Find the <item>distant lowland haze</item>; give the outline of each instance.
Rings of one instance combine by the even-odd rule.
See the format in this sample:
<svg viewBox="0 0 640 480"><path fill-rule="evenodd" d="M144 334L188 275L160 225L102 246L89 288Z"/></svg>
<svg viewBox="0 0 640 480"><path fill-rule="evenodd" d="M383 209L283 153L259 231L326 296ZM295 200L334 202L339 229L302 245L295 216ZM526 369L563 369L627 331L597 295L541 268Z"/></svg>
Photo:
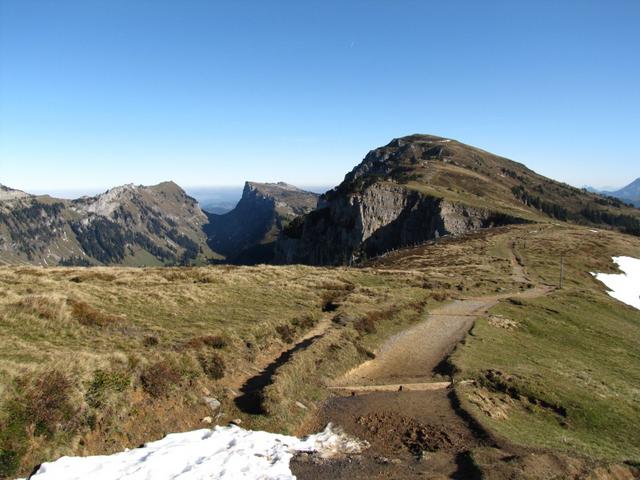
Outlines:
<svg viewBox="0 0 640 480"><path fill-rule="evenodd" d="M242 185L234 185L232 186L191 186L184 187L187 193L198 201L202 209L210 213L221 214L225 213L233 209L241 198L244 186ZM66 199L70 200L80 198L84 196L95 196L108 190L112 187L105 187L103 188L69 189L39 189L28 191L28 193L39 195L49 195L55 198ZM334 185L302 185L300 188L307 191L320 194L332 189Z"/></svg>

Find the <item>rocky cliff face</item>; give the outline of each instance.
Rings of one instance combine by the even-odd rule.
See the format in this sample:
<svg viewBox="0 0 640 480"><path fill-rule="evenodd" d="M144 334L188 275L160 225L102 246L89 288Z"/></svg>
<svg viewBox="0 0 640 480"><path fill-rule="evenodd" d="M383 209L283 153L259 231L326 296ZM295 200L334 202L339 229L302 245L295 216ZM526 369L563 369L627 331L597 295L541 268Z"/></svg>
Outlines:
<svg viewBox="0 0 640 480"><path fill-rule="evenodd" d="M587 192L539 175L521 164L451 139L428 135L412 135L392 140L388 145L370 151L361 163L346 175L343 182L320 198L317 210L295 221L283 231L276 248L276 262L327 265L346 264L393 249L445 235L456 235L482 228L509 223L529 221L572 221L615 228L640 236L640 214L618 200Z"/></svg>
<svg viewBox="0 0 640 480"><path fill-rule="evenodd" d="M356 193L336 196L323 207L300 219L284 231L277 245L276 263L300 263L320 265L341 265L372 257L393 249L418 243L445 235L457 235L483 228L522 221L508 215L457 203L422 194L399 185L375 183Z"/></svg>
<svg viewBox="0 0 640 480"><path fill-rule="evenodd" d="M0 261L7 263L30 263L42 265L69 265L121 264L138 265L201 263L218 256L208 248L203 227L208 220L195 201L172 181L149 187L129 185L116 187L100 195L68 201L44 196L9 193L5 190L0 203Z"/></svg>
<svg viewBox="0 0 640 480"><path fill-rule="evenodd" d="M282 182L276 183L268 183L246 182L241 199L232 211L222 215L209 215L210 224L205 227L211 249L224 255L229 262L246 264L265 263L273 260L274 250L274 243L283 227L296 217L312 211L317 203L318 195Z"/></svg>

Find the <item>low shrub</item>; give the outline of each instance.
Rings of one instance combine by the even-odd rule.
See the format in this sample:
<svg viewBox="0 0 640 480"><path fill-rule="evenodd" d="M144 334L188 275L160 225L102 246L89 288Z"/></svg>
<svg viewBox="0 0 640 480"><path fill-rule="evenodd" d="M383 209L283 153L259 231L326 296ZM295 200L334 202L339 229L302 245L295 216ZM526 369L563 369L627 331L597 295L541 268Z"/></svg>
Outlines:
<svg viewBox="0 0 640 480"><path fill-rule="evenodd" d="M207 335L205 336L195 337L187 341L184 345L185 348L191 348L195 349L204 347L208 347L216 349L221 349L227 346L227 340L223 336L217 335Z"/></svg>
<svg viewBox="0 0 640 480"><path fill-rule="evenodd" d="M7 478L15 476L20 466L21 458L26 452L28 443L27 426L25 411L20 402L13 399L2 405L2 417L0 420L0 478Z"/></svg>
<svg viewBox="0 0 640 480"><path fill-rule="evenodd" d="M99 408L105 404L109 394L112 392L124 392L129 386L130 382L129 375L124 372L116 371L96 370L92 379L88 386L85 396L86 403L94 408Z"/></svg>
<svg viewBox="0 0 640 480"><path fill-rule="evenodd" d="M216 380L223 378L225 373L225 364L223 359L218 353L212 353L207 355L202 354L198 356L198 360L204 373L210 378Z"/></svg>
<svg viewBox="0 0 640 480"><path fill-rule="evenodd" d="M167 396L175 385L179 384L181 380L181 374L173 364L166 360L162 360L149 365L141 371L140 379L143 390L151 396L157 398Z"/></svg>
<svg viewBox="0 0 640 480"><path fill-rule="evenodd" d="M276 331L280 338L286 343L292 343L294 340L294 332L292 328L287 324L283 324L276 327Z"/></svg>
<svg viewBox="0 0 640 480"><path fill-rule="evenodd" d="M48 370L38 375L25 377L18 382L18 395L17 400L24 412L24 417L27 423L34 426L34 434L39 435L51 436L59 427L63 426L73 418L75 411L71 402L72 385L69 379L59 370Z"/></svg>
<svg viewBox="0 0 640 480"><path fill-rule="evenodd" d="M364 315L366 316L361 317L354 322L354 327L358 332L362 334L366 333L367 334L371 334L376 333L377 330L375 324L375 318L369 315Z"/></svg>
<svg viewBox="0 0 640 480"><path fill-rule="evenodd" d="M21 460L28 449L30 432L36 436L42 436L50 438L58 431L71 429L76 413L71 401L71 396L73 388L71 383L63 373L57 370L49 370L35 374L28 374L16 380L15 394L2 405L0 421L0 478L6 478L16 474L20 466Z"/></svg>
<svg viewBox="0 0 640 480"><path fill-rule="evenodd" d="M339 290L327 290L322 293L321 300L321 308L323 312L332 312L338 309L340 302L344 299L346 295L343 291Z"/></svg>
<svg viewBox="0 0 640 480"><path fill-rule="evenodd" d="M68 300L69 306L70 304L73 318L81 324L87 326L98 326L102 327L114 325L120 322L122 318L112 315L103 313L85 302L74 300Z"/></svg>
<svg viewBox="0 0 640 480"><path fill-rule="evenodd" d="M377 332L376 323L382 321L386 320L393 316L397 312L398 308L395 306L384 310L377 310L369 312L364 316L356 320L353 327L361 334L373 334Z"/></svg>
<svg viewBox="0 0 640 480"><path fill-rule="evenodd" d="M151 335L144 337L142 344L146 347L151 347L155 346L159 344L159 340L157 336Z"/></svg>
<svg viewBox="0 0 640 480"><path fill-rule="evenodd" d="M292 321L292 325L298 328L305 329L309 329L316 325L318 319L311 315L305 315L296 318Z"/></svg>
<svg viewBox="0 0 640 480"><path fill-rule="evenodd" d="M17 473L20 463L21 454L15 450L7 449L0 447L0 478L8 478L13 476Z"/></svg>
<svg viewBox="0 0 640 480"><path fill-rule="evenodd" d="M446 301L448 298L448 294L444 292L434 292L430 295L432 299L438 302Z"/></svg>
<svg viewBox="0 0 640 480"><path fill-rule="evenodd" d="M375 359L376 355L372 352L364 347L360 344L356 344L356 349L358 353L359 354L369 359Z"/></svg>

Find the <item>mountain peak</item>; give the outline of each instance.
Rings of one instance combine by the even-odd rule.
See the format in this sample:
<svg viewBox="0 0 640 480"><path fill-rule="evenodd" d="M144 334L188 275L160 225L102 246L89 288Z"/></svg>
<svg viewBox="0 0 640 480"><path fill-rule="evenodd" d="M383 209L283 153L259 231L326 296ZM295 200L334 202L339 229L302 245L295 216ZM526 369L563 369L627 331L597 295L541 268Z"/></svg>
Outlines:
<svg viewBox="0 0 640 480"><path fill-rule="evenodd" d="M640 177L635 180L626 186L616 191L612 191L602 192L608 195L618 198L624 201L629 202L633 204L637 207L640 207Z"/></svg>
<svg viewBox="0 0 640 480"><path fill-rule="evenodd" d="M296 217L307 213L315 209L319 196L284 182L265 183L246 181L242 197L234 209L222 215L210 215L210 223L206 228L209 238L209 244L212 249L225 255L229 261L239 263L254 263L271 261L273 256L273 244L282 228Z"/></svg>
<svg viewBox="0 0 640 480"><path fill-rule="evenodd" d="M542 176L519 163L452 139L431 135L415 134L394 139L386 145L370 151L361 162L348 173L341 184L324 194L318 208L286 229L277 250L277 260L286 263L338 264L382 253L389 250L450 234L455 235L490 226L552 219L616 227L628 233L640 232L640 222L635 211L618 200L600 196Z"/></svg>

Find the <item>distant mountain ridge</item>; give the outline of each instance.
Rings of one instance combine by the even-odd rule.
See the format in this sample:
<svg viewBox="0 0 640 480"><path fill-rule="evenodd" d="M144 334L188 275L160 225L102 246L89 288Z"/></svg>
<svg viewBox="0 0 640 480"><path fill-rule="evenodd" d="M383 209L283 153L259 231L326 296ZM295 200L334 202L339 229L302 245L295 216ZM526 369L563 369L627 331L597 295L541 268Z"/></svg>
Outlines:
<svg viewBox="0 0 640 480"><path fill-rule="evenodd" d="M204 212L194 198L173 182L166 182L153 186L122 185L95 196L69 200L30 194L0 185L0 263L50 265L195 265L216 262L245 264L268 263L301 263L321 265L350 264L395 249L448 235L457 235L483 228L525 222L564 221L615 229L640 236L640 211L613 197L593 193L541 176L521 164L452 139L418 134L396 139L369 152L363 161L346 174L342 183L320 196L285 183L246 182L241 198L233 210L221 215ZM615 194L637 195L640 179L631 184Z"/></svg>
<svg viewBox="0 0 640 480"><path fill-rule="evenodd" d="M640 208L640 177L639 177L628 185L618 190L612 191L601 192L603 194L618 198L622 200L630 203Z"/></svg>
<svg viewBox="0 0 640 480"><path fill-rule="evenodd" d="M153 265L202 263L220 257L208 248L203 228L208 219L195 200L187 195L179 186L172 182L165 182L154 186L136 186L131 184L113 188L99 195L71 200L56 199L48 196L36 196L3 187L0 192L0 261L4 263L31 263L43 265L87 265L106 264Z"/></svg>
<svg viewBox="0 0 640 480"><path fill-rule="evenodd" d="M224 255L230 263L267 263L273 260L275 242L283 228L296 217L307 213L315 209L319 195L283 182L270 183L246 182L241 199L233 210L223 215L209 214L209 223L205 228L210 248Z"/></svg>

